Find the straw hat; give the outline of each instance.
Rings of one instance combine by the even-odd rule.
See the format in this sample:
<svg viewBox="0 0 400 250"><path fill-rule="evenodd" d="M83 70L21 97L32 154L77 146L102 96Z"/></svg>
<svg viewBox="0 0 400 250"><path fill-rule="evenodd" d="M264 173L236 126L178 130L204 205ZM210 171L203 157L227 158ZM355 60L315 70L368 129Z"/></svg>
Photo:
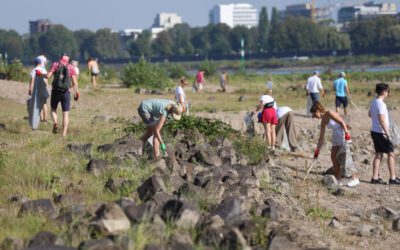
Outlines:
<svg viewBox="0 0 400 250"><path fill-rule="evenodd" d="M182 111L183 113L183 108L181 104L179 103L175 104L172 104L171 108L172 114L173 119L175 120L179 120L181 119Z"/></svg>

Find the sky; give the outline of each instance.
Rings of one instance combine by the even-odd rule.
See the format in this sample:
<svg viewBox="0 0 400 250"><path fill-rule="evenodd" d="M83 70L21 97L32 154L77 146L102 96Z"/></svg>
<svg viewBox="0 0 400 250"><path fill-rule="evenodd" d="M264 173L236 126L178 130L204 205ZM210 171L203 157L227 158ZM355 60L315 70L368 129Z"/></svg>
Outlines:
<svg viewBox="0 0 400 250"><path fill-rule="evenodd" d="M117 0L68 0L64 1L56 0L1 0L0 29L12 29L21 34L29 33L29 21L41 19L48 19L55 24L61 24L73 31L81 29L88 29L94 31L103 28L109 28L113 30L131 29L135 28L144 29L148 28L153 24L156 14L162 12L171 12L176 13L182 17L183 21L187 23L192 27L204 26L208 24L208 14L210 9L217 4L240 3L249 3L259 10L265 5L269 11L274 6L283 11L286 5L311 2L302 0L281 0L277 1L265 0L240 1L230 0ZM317 7L331 5L346 4L366 2L359 0L316 0ZM400 0L374 1L376 2L389 2L396 3L399 9L400 4Z"/></svg>

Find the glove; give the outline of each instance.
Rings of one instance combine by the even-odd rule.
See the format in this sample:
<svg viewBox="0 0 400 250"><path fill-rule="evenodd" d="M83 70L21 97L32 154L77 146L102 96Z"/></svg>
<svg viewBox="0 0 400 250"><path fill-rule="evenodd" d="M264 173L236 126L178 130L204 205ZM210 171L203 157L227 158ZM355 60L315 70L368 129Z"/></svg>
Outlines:
<svg viewBox="0 0 400 250"><path fill-rule="evenodd" d="M37 76L42 76L42 72L39 70L35 70Z"/></svg>
<svg viewBox="0 0 400 250"><path fill-rule="evenodd" d="M351 137L349 133L350 132L345 132L345 140L347 141L351 141Z"/></svg>
<svg viewBox="0 0 400 250"><path fill-rule="evenodd" d="M80 96L79 92L76 92L74 96L74 100L77 101L78 101Z"/></svg>
<svg viewBox="0 0 400 250"><path fill-rule="evenodd" d="M163 142L160 146L162 153L165 154L166 152L166 146Z"/></svg>
<svg viewBox="0 0 400 250"><path fill-rule="evenodd" d="M350 102L351 100L351 98L349 94L347 97L347 98Z"/></svg>
<svg viewBox="0 0 400 250"><path fill-rule="evenodd" d="M251 111L250 114L250 116L253 116L255 114L254 111Z"/></svg>
<svg viewBox="0 0 400 250"><path fill-rule="evenodd" d="M319 154L319 149L316 149L314 152L314 159L317 159Z"/></svg>

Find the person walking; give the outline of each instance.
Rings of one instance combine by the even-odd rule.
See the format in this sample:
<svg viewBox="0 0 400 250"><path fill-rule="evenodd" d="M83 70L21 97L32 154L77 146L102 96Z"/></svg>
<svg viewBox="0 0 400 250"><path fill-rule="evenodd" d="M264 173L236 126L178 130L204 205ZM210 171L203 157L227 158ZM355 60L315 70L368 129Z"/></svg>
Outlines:
<svg viewBox="0 0 400 250"><path fill-rule="evenodd" d="M179 83L181 84L175 88L175 100L176 102L181 104L183 109L184 114L185 113L188 113L188 105L186 102L186 96L184 91L184 87L188 85L188 82L186 78L185 77L181 77Z"/></svg>
<svg viewBox="0 0 400 250"><path fill-rule="evenodd" d="M57 135L58 129L58 122L57 111L58 103L61 103L62 111L63 115L62 120L62 136L66 138L69 122L70 100L70 92L72 88L74 92L74 99L77 101L79 98L78 86L78 82L76 78L76 74L73 66L69 63L70 57L68 53L65 52L61 54L59 61L52 64L51 68L47 74L43 74L38 69L35 74L49 79L54 76L52 83L51 100L51 112L53 123L53 128L52 132Z"/></svg>
<svg viewBox="0 0 400 250"><path fill-rule="evenodd" d="M322 93L322 97L325 97L325 91L323 88L320 77L319 76L319 71L314 71L314 75L308 78L308 79L306 87L306 95L311 97L312 103L313 103L320 100L320 96L319 92L321 91Z"/></svg>
<svg viewBox="0 0 400 250"><path fill-rule="evenodd" d="M100 72L98 64L97 59L95 59L91 57L89 57L88 60L88 65L87 67L91 77L91 82L94 90L97 86L97 79Z"/></svg>
<svg viewBox="0 0 400 250"><path fill-rule="evenodd" d="M196 82L197 90L195 90L199 93L201 93L202 92L204 87L205 81L204 73L206 73L202 70L199 70L197 74L196 75Z"/></svg>
<svg viewBox="0 0 400 250"><path fill-rule="evenodd" d="M335 100L336 112L338 113L339 108L343 105L344 113L345 117L347 115L347 111L348 101L352 99L350 99L350 94L347 81L345 78L345 72L341 72L339 75L339 78L334 81L333 85L333 89L335 92L335 96L336 94Z"/></svg>
<svg viewBox="0 0 400 250"><path fill-rule="evenodd" d="M228 76L226 72L227 71L223 71L221 75L220 76L220 84L221 90L222 92L226 92L226 86L228 82Z"/></svg>
<svg viewBox="0 0 400 250"><path fill-rule="evenodd" d="M344 120L335 112L330 111L325 109L319 101L315 101L313 105L310 110L314 118L321 119L320 134L318 142L317 147L314 152L314 159L318 159L319 153L324 143L324 140L326 128L332 129L333 132L332 137L331 160L333 164L334 175L340 183L341 177L341 168L339 163L337 159L337 155L340 147L344 145L345 141L351 141L351 137L349 132L348 127ZM347 186L352 187L357 186L360 182L357 176L356 170L354 167L350 170L352 175L351 180L347 184Z"/></svg>
<svg viewBox="0 0 400 250"><path fill-rule="evenodd" d="M262 110L260 119L259 120L263 125L265 133L265 138L266 142L270 147L273 150L275 150L276 136L275 126L278 124L278 120L276 112L276 103L274 99L271 95L266 94L262 96L261 95L259 104L256 109L255 112L256 113L260 110Z"/></svg>
<svg viewBox="0 0 400 250"><path fill-rule="evenodd" d="M35 81L36 71L39 71L44 74L47 74L46 66L47 62L47 58L43 55L39 55L35 60L35 68L31 71L30 76L29 86L28 95L31 96L33 92L34 84ZM47 88L47 79L44 79L45 86L40 86L44 95L45 99L43 100L44 104L43 103L43 108L40 113L40 121L45 122L47 122L47 113L48 115L47 101L49 94Z"/></svg>
<svg viewBox="0 0 400 250"><path fill-rule="evenodd" d="M396 178L395 169L395 161L394 146L390 140L389 119L389 115L387 107L384 101L389 95L389 85L384 83L377 83L376 86L376 91L377 97L371 102L369 110L369 116L371 119L371 135L373 142L375 150L375 154L373 162L373 175L371 181L372 184L387 184L380 177L379 172L380 164L383 158L383 154L387 154L388 158L387 162L390 176L389 184L393 184L400 185L400 179Z"/></svg>
<svg viewBox="0 0 400 250"><path fill-rule="evenodd" d="M295 127L294 114L291 108L287 107L278 107L276 110L277 115L278 119L278 123L276 127L276 146L281 147L283 142L284 137L284 133L286 132L291 152L295 152L298 146L296 129Z"/></svg>
<svg viewBox="0 0 400 250"><path fill-rule="evenodd" d="M146 128L146 132L141 138L143 146L152 135L153 137L153 156L156 160L160 155L160 148L163 153L167 152L166 151L166 146L161 136L161 131L167 119L170 115L175 120L180 120L183 109L182 105L171 100L159 99L149 99L142 102L138 107L137 111L142 120L145 124Z"/></svg>

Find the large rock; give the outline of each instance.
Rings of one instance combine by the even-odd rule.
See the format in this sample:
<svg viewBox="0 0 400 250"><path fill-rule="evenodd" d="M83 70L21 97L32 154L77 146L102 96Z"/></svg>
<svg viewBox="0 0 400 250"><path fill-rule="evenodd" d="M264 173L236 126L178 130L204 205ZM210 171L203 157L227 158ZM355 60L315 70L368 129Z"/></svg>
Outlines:
<svg viewBox="0 0 400 250"><path fill-rule="evenodd" d="M37 213L46 215L50 216L54 214L55 212L55 208L51 200L47 199L40 199L36 200L28 201L24 203L23 203L19 212L20 215L28 213L36 214Z"/></svg>
<svg viewBox="0 0 400 250"><path fill-rule="evenodd" d="M322 184L326 186L329 189L333 189L338 186L338 182L334 175L325 175L322 180Z"/></svg>
<svg viewBox="0 0 400 250"><path fill-rule="evenodd" d="M153 175L140 185L137 189L138 194L140 199L143 201L147 201L151 199L157 191L158 192L162 191L166 191L165 185L162 178L158 176Z"/></svg>
<svg viewBox="0 0 400 250"><path fill-rule="evenodd" d="M353 234L360 237L370 237L377 236L383 233L383 228L381 227L364 224L362 224L355 228L355 229L352 234Z"/></svg>
<svg viewBox="0 0 400 250"><path fill-rule="evenodd" d="M120 141L113 144L105 144L98 147L97 150L103 152L113 152L115 155L123 157L129 155L141 155L144 153L142 152L143 142L139 140L132 138L126 138L128 139L120 140Z"/></svg>
<svg viewBox="0 0 400 250"><path fill-rule="evenodd" d="M278 202L271 198L268 198L266 202L268 204L269 208L269 214L267 211L267 213L272 220L276 220L277 221L289 218L289 213L287 209L278 203Z"/></svg>
<svg viewBox="0 0 400 250"><path fill-rule="evenodd" d="M186 229L190 228L194 228L200 219L200 215L194 205L186 201L176 200L171 200L166 203L162 209L161 216L165 222L174 221L178 227L186 228Z"/></svg>
<svg viewBox="0 0 400 250"><path fill-rule="evenodd" d="M79 218L83 217L86 211L86 207L83 205L72 205L61 208L59 215L56 219L56 221L64 223L71 223L75 220Z"/></svg>
<svg viewBox="0 0 400 250"><path fill-rule="evenodd" d="M120 249L115 246L112 240L108 239L104 238L106 239L90 240L88 240L81 242L78 249L81 250L115 250Z"/></svg>
<svg viewBox="0 0 400 250"><path fill-rule="evenodd" d="M207 170L205 170L196 174L194 180L194 185L202 187L205 187L206 185L210 180L212 176L211 172Z"/></svg>
<svg viewBox="0 0 400 250"><path fill-rule="evenodd" d="M229 197L225 199L224 199L222 203L218 205L214 211L212 211L211 215L217 215L221 217L225 222L226 223L233 219L234 218L239 216L243 213L242 208L242 201L240 198L236 197Z"/></svg>
<svg viewBox="0 0 400 250"><path fill-rule="evenodd" d="M29 241L28 246L29 247L40 247L57 245L61 246L64 245L64 241L56 235L50 232L43 231L38 233Z"/></svg>
<svg viewBox="0 0 400 250"><path fill-rule="evenodd" d="M191 236L187 233L177 233L173 235L172 235L169 241L167 248L169 250L189 250L194 249L193 242Z"/></svg>
<svg viewBox="0 0 400 250"><path fill-rule="evenodd" d="M133 185L133 181L128 179L117 179L109 178L106 183L104 187L107 190L113 193L116 193L122 190L130 190Z"/></svg>
<svg viewBox="0 0 400 250"><path fill-rule="evenodd" d="M94 225L99 226L100 231L105 234L110 235L116 235L124 232L130 229L131 224L128 218L125 214L121 207L115 203L110 203L101 206L96 212L96 219Z"/></svg>
<svg viewBox="0 0 400 250"><path fill-rule="evenodd" d="M389 207L382 206L375 209L369 211L368 214L372 215L371 214L379 216L383 218L393 220L400 217L400 212L394 209Z"/></svg>
<svg viewBox="0 0 400 250"><path fill-rule="evenodd" d="M67 147L70 151L74 153L81 154L88 158L91 158L91 152L92 144L90 143L86 144L77 145L73 144L68 144Z"/></svg>
<svg viewBox="0 0 400 250"><path fill-rule="evenodd" d="M153 217L155 213L156 209L156 205L154 202L150 201L146 202L139 205L133 205L127 206L124 210L124 211L129 219L130 219L132 223L137 223L147 219L149 219Z"/></svg>
<svg viewBox="0 0 400 250"><path fill-rule="evenodd" d="M220 249L240 250L251 250L251 249L247 244L245 239L242 234L237 228L233 228L223 239L220 244Z"/></svg>
<svg viewBox="0 0 400 250"><path fill-rule="evenodd" d="M198 153L196 155L197 160L209 166L211 166L218 167L222 165L222 161L219 157L217 153L215 148L212 148L210 144L203 144L199 149Z"/></svg>
<svg viewBox="0 0 400 250"><path fill-rule="evenodd" d="M0 249L3 250L20 250L24 249L24 241L20 239L8 237L6 238L5 238L0 246Z"/></svg>
<svg viewBox="0 0 400 250"><path fill-rule="evenodd" d="M93 159L88 162L86 169L87 172L93 173L96 175L100 174L102 172L110 167L110 165L108 161L107 160L99 159Z"/></svg>

